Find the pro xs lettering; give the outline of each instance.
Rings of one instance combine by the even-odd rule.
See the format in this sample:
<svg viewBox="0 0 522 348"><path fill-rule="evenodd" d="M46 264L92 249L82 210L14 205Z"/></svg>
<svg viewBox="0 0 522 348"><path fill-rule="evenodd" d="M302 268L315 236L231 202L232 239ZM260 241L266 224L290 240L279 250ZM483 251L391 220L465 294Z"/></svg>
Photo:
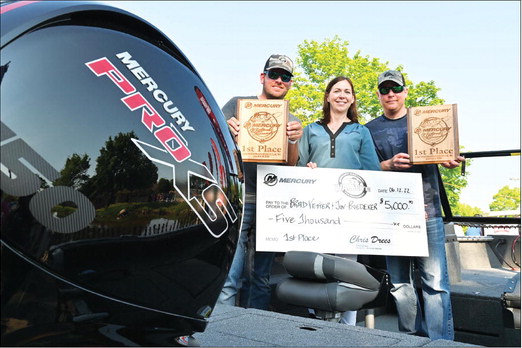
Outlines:
<svg viewBox="0 0 522 348"><path fill-rule="evenodd" d="M88 226L93 220L95 216L95 209L92 203L80 192L66 186L54 186L40 191L41 182L38 176L29 166L38 172L41 177L51 182L60 177L60 173L22 139L18 137L11 129L1 122L1 162L2 166L0 186L5 193L13 196L22 197L34 194L29 203L29 208L34 217L44 226L55 232L66 233L76 232ZM77 208L75 212L65 217L55 217L52 213L52 207L65 202L73 202Z"/></svg>
<svg viewBox="0 0 522 348"><path fill-rule="evenodd" d="M124 52L116 55L141 83L151 92L154 99L162 105L164 111L168 112L174 123L167 124L165 120L155 108L115 66L105 57L86 63L87 67L98 77L106 76L123 92L124 96L121 100L131 111L141 111L141 122L155 137L162 146L157 147L133 138L134 143L151 161L171 167L173 171L173 184L176 189L200 219L211 235L217 238L228 230L229 223L234 223L238 218L233 208L221 187L217 185L217 181L204 165L190 159L191 153L186 140L182 135L180 131L194 131L188 120L141 66L137 61L131 59L131 54ZM206 183L203 187L200 182Z"/></svg>
<svg viewBox="0 0 522 348"><path fill-rule="evenodd" d="M152 95L155 100L162 104L163 109L170 114L171 118L175 121L178 126L180 126L182 131L194 131L194 129L190 124L190 123L179 109L173 103L165 92L158 88L157 84L137 61L132 59L131 55L127 52L123 52L116 55L121 61L146 88Z"/></svg>
<svg viewBox="0 0 522 348"><path fill-rule="evenodd" d="M225 194L217 184L216 180L208 170L207 167L190 159L184 162L182 168L173 164L169 159L166 151L135 139L132 140L135 144L151 161L171 167L173 171L174 182L174 187L191 207L210 233L212 235L217 238L227 231L229 224L228 219L232 224L237 220L237 216L234 210ZM191 189L191 183L199 179L212 183L200 191ZM217 219L221 216L224 219Z"/></svg>
<svg viewBox="0 0 522 348"><path fill-rule="evenodd" d="M181 162L192 156L186 144L186 140L180 134L175 132L173 127L166 125L166 122L149 102L145 98L123 75L107 58L102 58L86 64L96 76L108 76L127 96L121 99L124 104L132 111L141 110L141 121L149 131L153 133L157 139L177 162Z"/></svg>

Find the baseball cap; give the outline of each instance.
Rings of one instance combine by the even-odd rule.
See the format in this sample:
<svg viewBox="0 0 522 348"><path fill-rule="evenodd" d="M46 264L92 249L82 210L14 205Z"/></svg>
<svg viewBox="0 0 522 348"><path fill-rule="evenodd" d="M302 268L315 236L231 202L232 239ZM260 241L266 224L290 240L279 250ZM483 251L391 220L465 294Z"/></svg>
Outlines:
<svg viewBox="0 0 522 348"><path fill-rule="evenodd" d="M278 68L286 71L293 75L294 64L292 60L287 56L278 54L274 54L270 56L266 62L264 67L264 71Z"/></svg>
<svg viewBox="0 0 522 348"><path fill-rule="evenodd" d="M384 82L388 81L392 81L396 83L401 86L405 86L405 81L403 76L401 72L394 70L388 70L379 75L378 80L378 86L379 86Z"/></svg>

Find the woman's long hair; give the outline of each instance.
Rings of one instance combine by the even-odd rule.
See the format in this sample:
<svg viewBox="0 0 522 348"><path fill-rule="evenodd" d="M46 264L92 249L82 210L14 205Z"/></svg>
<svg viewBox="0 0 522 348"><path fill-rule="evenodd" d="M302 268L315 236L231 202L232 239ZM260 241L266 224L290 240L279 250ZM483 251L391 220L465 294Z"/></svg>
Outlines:
<svg viewBox="0 0 522 348"><path fill-rule="evenodd" d="M331 115L330 114L330 105L327 100L329 94L333 86L340 81L345 80L349 83L351 87L354 100L350 107L349 107L347 115L350 120L355 123L359 123L358 122L357 99L352 81L348 77L342 76L338 76L329 82L327 86L324 94L323 103L323 117L320 121L326 125L330 120Z"/></svg>

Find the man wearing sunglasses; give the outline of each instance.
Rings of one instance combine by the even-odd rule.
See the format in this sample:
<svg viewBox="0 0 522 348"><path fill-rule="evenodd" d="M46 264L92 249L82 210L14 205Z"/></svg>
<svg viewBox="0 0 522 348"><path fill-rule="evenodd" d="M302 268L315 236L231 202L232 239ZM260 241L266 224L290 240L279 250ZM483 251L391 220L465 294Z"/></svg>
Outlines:
<svg viewBox="0 0 522 348"><path fill-rule="evenodd" d="M454 335L449 281L445 249L445 233L442 217L438 178L438 168L436 164L420 165L412 165L408 154L407 125L407 111L405 103L408 93L403 75L397 70L387 70L378 77L378 89L377 94L384 114L366 124L372 135L381 164L381 170L415 172L422 173L428 241L429 257L409 257L389 256L385 258L392 285L391 293L395 301L399 319L399 330L406 333L429 337L433 340L438 339L454 340ZM419 297L415 291L413 270L414 266L418 268L422 284L424 304L423 308L420 307ZM441 164L447 168L457 168L464 159L460 155L457 159Z"/></svg>
<svg viewBox="0 0 522 348"><path fill-rule="evenodd" d="M245 187L246 189L243 218L241 232L234 258L226 281L218 300L221 304L235 305L238 292L240 291L240 306L247 308L268 309L271 297L270 275L275 253L271 252L255 252L256 200L257 162L244 162ZM262 92L257 96L234 97L225 104L222 109L232 134L236 137L240 130L237 115L237 103L239 99L283 99L291 87L294 65L291 59L284 55L274 54L268 58L260 75L260 82L262 86ZM287 165L296 165L298 157L298 147L297 142L302 135L302 126L300 120L293 115L289 113L289 121L286 127L288 138L288 160Z"/></svg>

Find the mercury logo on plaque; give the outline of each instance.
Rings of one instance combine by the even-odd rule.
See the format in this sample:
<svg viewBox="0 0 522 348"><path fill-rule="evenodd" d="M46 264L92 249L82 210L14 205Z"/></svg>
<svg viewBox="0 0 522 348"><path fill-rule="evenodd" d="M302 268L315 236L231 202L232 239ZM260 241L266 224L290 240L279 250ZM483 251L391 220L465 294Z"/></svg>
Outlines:
<svg viewBox="0 0 522 348"><path fill-rule="evenodd" d="M408 151L411 163L416 164L422 164L441 163L456 159L459 154L458 127L457 114L457 104L448 104L445 105L414 107L408 109Z"/></svg>
<svg viewBox="0 0 522 348"><path fill-rule="evenodd" d="M288 101L276 99L277 100L239 99L237 106L237 113L240 124L240 131L238 137L238 143L241 153L243 161L248 162L287 163L287 147L288 142L286 132L286 128L289 110Z"/></svg>

